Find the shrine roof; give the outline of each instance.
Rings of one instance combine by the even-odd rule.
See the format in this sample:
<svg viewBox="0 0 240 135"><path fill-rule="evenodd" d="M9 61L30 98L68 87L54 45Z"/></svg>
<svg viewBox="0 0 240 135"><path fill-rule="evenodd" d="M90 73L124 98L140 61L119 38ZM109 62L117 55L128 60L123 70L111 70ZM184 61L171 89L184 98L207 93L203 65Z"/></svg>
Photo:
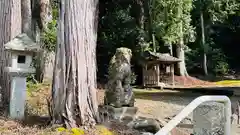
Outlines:
<svg viewBox="0 0 240 135"><path fill-rule="evenodd" d="M149 51L147 51L145 52L146 58L147 62L148 60L147 64L150 60L151 61L167 63L176 63L181 62L181 59L179 59L175 57L171 56L167 53L157 53Z"/></svg>

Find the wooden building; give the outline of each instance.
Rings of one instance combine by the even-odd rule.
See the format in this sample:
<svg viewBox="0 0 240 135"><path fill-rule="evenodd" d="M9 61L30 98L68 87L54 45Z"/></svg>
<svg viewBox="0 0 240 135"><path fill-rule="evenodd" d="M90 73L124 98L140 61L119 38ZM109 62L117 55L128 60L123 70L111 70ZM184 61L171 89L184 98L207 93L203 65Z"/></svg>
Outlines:
<svg viewBox="0 0 240 135"><path fill-rule="evenodd" d="M176 64L179 62L181 62L181 60L175 57L171 56L167 53L157 53L149 51L148 51L144 53L145 58L143 66L143 86L146 87L162 87L160 88L167 87L174 87L175 84L174 79L174 64Z"/></svg>

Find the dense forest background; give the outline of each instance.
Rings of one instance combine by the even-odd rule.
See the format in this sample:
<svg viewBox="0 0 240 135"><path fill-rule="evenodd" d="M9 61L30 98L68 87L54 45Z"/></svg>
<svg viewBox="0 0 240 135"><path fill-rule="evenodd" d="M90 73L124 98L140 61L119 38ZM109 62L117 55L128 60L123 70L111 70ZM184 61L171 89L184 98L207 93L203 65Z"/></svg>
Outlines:
<svg viewBox="0 0 240 135"><path fill-rule="evenodd" d="M140 61L142 58L141 52L145 50L150 50L162 53L169 53L173 49L173 55L177 57L177 47L181 46L185 53L185 57L186 69L190 75L211 75L216 76L236 73L240 71L240 65L238 61L240 58L240 54L238 50L240 43L240 1L236 0L150 0L146 1L142 0L100 0L99 3L98 30L97 53L97 63L98 67L97 72L98 81L105 84L107 77L107 68L110 59L115 52L116 48L124 46L132 49L134 54L132 60L133 70L137 77L137 83L141 84L141 68ZM45 45L50 51L54 51L54 47L56 43L56 34L57 4L53 2L53 21L49 24L48 28L43 35ZM178 71L177 74L181 75Z"/></svg>

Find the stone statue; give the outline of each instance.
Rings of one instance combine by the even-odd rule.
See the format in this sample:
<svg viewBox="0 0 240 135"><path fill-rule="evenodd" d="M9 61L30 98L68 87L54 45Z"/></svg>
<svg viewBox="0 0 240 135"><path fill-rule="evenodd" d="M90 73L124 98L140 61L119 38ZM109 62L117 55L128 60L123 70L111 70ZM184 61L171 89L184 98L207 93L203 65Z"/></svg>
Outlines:
<svg viewBox="0 0 240 135"><path fill-rule="evenodd" d="M131 69L131 65L130 63L132 55L132 51L130 49L123 47L117 49L115 54L112 58L110 62L108 72L109 76L109 80L107 85L107 89L105 93L105 100L104 98L105 105L109 105L117 108L125 106L129 107L133 107L134 105L134 96L131 85L131 76L132 74Z"/></svg>
<svg viewBox="0 0 240 135"><path fill-rule="evenodd" d="M154 134L160 129L160 125L159 122L154 119L141 117L141 118L137 117L137 107L134 107L134 94L132 90L131 84L132 80L131 81L132 76L131 67L130 61L132 56L132 52L131 50L127 48L122 47L117 49L115 54L112 58L110 62L108 72L109 78L107 86L105 93L104 104L106 105L102 106L99 106L99 111L101 118L102 122L106 121L111 121L111 120L123 123L129 127L138 130L154 133Z"/></svg>

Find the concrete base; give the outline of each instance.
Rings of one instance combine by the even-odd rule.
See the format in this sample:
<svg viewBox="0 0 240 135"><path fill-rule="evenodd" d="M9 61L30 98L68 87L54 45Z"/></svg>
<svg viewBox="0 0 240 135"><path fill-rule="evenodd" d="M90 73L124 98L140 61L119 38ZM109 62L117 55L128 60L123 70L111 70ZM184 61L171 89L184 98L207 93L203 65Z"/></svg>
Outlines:
<svg viewBox="0 0 240 135"><path fill-rule="evenodd" d="M199 107L194 110L193 115L194 128L193 129L194 135L224 135L224 125L225 121L224 112L224 104L215 102L209 102L199 106Z"/></svg>
<svg viewBox="0 0 240 135"><path fill-rule="evenodd" d="M10 118L15 119L21 120L24 119L25 106L26 92L26 77L12 77L11 83L11 87L10 104Z"/></svg>

